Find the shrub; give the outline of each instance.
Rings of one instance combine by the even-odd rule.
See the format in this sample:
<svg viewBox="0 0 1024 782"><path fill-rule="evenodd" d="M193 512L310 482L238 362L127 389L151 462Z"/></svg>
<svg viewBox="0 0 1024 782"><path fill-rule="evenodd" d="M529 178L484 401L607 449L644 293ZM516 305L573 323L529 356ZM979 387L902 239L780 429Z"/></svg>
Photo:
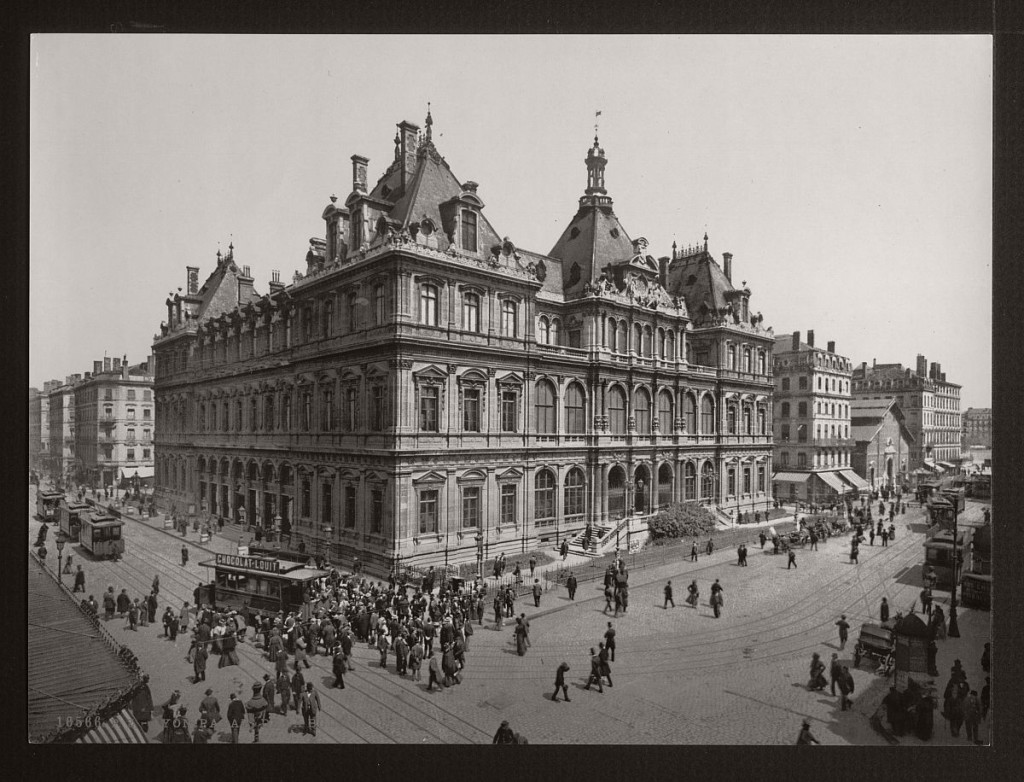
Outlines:
<svg viewBox="0 0 1024 782"><path fill-rule="evenodd" d="M705 508L695 503L675 503L659 512L649 523L649 528L653 542L683 537L697 537L708 534L716 528L716 518Z"/></svg>

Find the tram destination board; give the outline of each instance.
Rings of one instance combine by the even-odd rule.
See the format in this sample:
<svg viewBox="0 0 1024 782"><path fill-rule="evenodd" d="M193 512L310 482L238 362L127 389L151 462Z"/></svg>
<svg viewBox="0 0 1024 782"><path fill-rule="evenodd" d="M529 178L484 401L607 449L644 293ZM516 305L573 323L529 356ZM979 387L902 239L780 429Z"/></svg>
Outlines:
<svg viewBox="0 0 1024 782"><path fill-rule="evenodd" d="M269 573L280 573L280 563L275 559L265 559L256 557L217 553L215 559L216 565L220 565Z"/></svg>

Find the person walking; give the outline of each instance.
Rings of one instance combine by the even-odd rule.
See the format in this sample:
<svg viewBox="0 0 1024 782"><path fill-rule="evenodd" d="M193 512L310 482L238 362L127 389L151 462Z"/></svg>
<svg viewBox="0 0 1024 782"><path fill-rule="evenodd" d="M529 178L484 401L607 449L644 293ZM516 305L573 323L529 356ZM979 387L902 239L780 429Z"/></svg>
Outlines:
<svg viewBox="0 0 1024 782"><path fill-rule="evenodd" d="M697 544L696 540L694 540L691 547L691 556L690 558L692 562L698 561L698 551Z"/></svg>
<svg viewBox="0 0 1024 782"><path fill-rule="evenodd" d="M841 674L838 682L841 695L841 710L846 711L852 706L852 702L848 696L854 692L854 682L852 676L849 671L847 666L842 666Z"/></svg>
<svg viewBox="0 0 1024 782"><path fill-rule="evenodd" d="M309 733L315 737L317 727L318 715L321 709L321 703L318 691L316 691L312 682L306 682L306 689L302 695L300 704L303 718L303 733Z"/></svg>
<svg viewBox="0 0 1024 782"><path fill-rule="evenodd" d="M887 598L883 596L881 600L880 611L880 620L883 624L889 620L890 610Z"/></svg>
<svg viewBox="0 0 1024 782"><path fill-rule="evenodd" d="M873 526L869 526L868 535L869 533L869 545L873 546L874 540L876 536L875 528Z"/></svg>
<svg viewBox="0 0 1024 782"><path fill-rule="evenodd" d="M532 587L532 591L535 607L539 608L542 591L542 588L539 582L539 579L534 579L534 583ZM533 568L532 565L534 560L531 560L531 576Z"/></svg>
<svg viewBox="0 0 1024 782"><path fill-rule="evenodd" d="M813 528L811 528L810 533L810 550L817 551L819 539L816 530Z"/></svg>
<svg viewBox="0 0 1024 782"><path fill-rule="evenodd" d="M605 640L605 647L609 653L610 659L613 663L615 660L615 654L616 642L615 640L616 632L612 625L610 621L606 624L608 628L604 634Z"/></svg>
<svg viewBox="0 0 1024 782"><path fill-rule="evenodd" d="M259 730L267 719L268 704L262 694L262 686L258 683L252 684L252 696L249 701L245 704L245 712L249 726L254 735L253 743L259 743Z"/></svg>
<svg viewBox="0 0 1024 782"><path fill-rule="evenodd" d="M427 692L433 691L433 685L437 683L439 691L443 689L441 666L432 648L428 653L428 681Z"/></svg>
<svg viewBox="0 0 1024 782"><path fill-rule="evenodd" d="M194 649L193 656L194 677L193 682L196 683L206 680L206 669L209 652L206 643L202 643L197 641Z"/></svg>
<svg viewBox="0 0 1024 782"><path fill-rule="evenodd" d="M515 744L515 735L509 726L509 722L503 720L493 739L492 744Z"/></svg>
<svg viewBox="0 0 1024 782"><path fill-rule="evenodd" d="M837 653L832 653L829 672L831 689L831 695L836 696L836 687L842 676L842 667L839 661Z"/></svg>
<svg viewBox="0 0 1024 782"><path fill-rule="evenodd" d="M721 613L721 609L724 604L724 600L721 590L715 591L713 586L712 590L712 594L709 602L713 610L715 618L720 618Z"/></svg>
<svg viewBox="0 0 1024 782"><path fill-rule="evenodd" d="M748 548L745 542L740 545L740 565L745 567L748 566L748 560L747 562L748 552Z"/></svg>
<svg viewBox="0 0 1024 782"><path fill-rule="evenodd" d="M587 684L584 689L589 690L592 684L596 682L599 692L603 693L602 677L601 670L601 660L599 655L595 652L594 648L590 648L591 658L591 669Z"/></svg>
<svg viewBox="0 0 1024 782"><path fill-rule="evenodd" d="M205 711L209 720L211 725L214 725L221 720L221 711L219 702L213 693L213 690L208 688L205 692L205 696L200 705L200 710Z"/></svg>
<svg viewBox="0 0 1024 782"><path fill-rule="evenodd" d="M183 544L181 548L181 565L186 567L189 560L189 554L187 545Z"/></svg>
<svg viewBox="0 0 1024 782"><path fill-rule="evenodd" d="M610 674L609 655L608 651L603 643L599 643L599 649L598 654L600 662L600 666L601 676L608 678L608 685L609 687L613 686Z"/></svg>
<svg viewBox="0 0 1024 782"><path fill-rule="evenodd" d="M422 681L421 667L424 653L424 650L421 641L417 638L411 647L409 655L409 668L412 681Z"/></svg>
<svg viewBox="0 0 1024 782"><path fill-rule="evenodd" d="M332 664L332 671L335 678L334 687L344 689L345 687L344 680L345 664L344 653L339 649L333 657Z"/></svg>
<svg viewBox="0 0 1024 782"><path fill-rule="evenodd" d="M85 573L82 568L82 565L77 565L77 571L75 572L73 592L81 592L85 593Z"/></svg>
<svg viewBox="0 0 1024 782"><path fill-rule="evenodd" d="M802 723L802 727L795 744L800 745L820 744L820 742L811 734L809 722L805 719Z"/></svg>
<svg viewBox="0 0 1024 782"><path fill-rule="evenodd" d="M850 562L854 564L858 564L859 551L856 538L851 541L850 556Z"/></svg>
<svg viewBox="0 0 1024 782"><path fill-rule="evenodd" d="M976 690L971 690L968 696L963 699L963 711L966 730L966 738L968 742L972 742L979 745L983 743L979 738L978 730L981 718L981 706Z"/></svg>
<svg viewBox="0 0 1024 782"><path fill-rule="evenodd" d="M301 714L301 696L305 688L306 682L302 671L297 670L293 675L289 684L292 700L292 710Z"/></svg>
<svg viewBox="0 0 1024 782"><path fill-rule="evenodd" d="M930 619L932 611L932 594L930 588L926 587L922 589L920 595L921 607L922 613L927 615Z"/></svg>
<svg viewBox="0 0 1024 782"><path fill-rule="evenodd" d="M575 600L575 596L578 584L577 580L573 573L570 571L569 575L566 581L566 586L570 600Z"/></svg>
<svg viewBox="0 0 1024 782"><path fill-rule="evenodd" d="M706 545L706 554L710 556L714 550L714 546L713 539L709 537L708 541Z"/></svg>
<svg viewBox="0 0 1024 782"><path fill-rule="evenodd" d="M246 720L246 712L245 705L237 698L234 692L229 694L229 701L227 711L227 719L231 734L231 744L237 744L242 723Z"/></svg>
<svg viewBox="0 0 1024 782"><path fill-rule="evenodd" d="M987 716L990 708L991 698L990 677L985 677L985 685L982 689L980 698L981 712L982 720L987 720Z"/></svg>
<svg viewBox="0 0 1024 782"><path fill-rule="evenodd" d="M535 555L531 555L530 560L529 558L530 577L533 578L535 569L537 563Z"/></svg>
<svg viewBox="0 0 1024 782"><path fill-rule="evenodd" d="M276 711L275 701L276 693L276 684L269 674L264 674L263 678L264 682L262 692L263 697L267 703L267 715L265 721L269 722L269 715Z"/></svg>
<svg viewBox="0 0 1024 782"><path fill-rule="evenodd" d="M790 548L788 552L788 557L787 570L793 567L797 567L796 560L796 554L794 549Z"/></svg>
<svg viewBox="0 0 1024 782"><path fill-rule="evenodd" d="M839 646L841 652L844 648L848 638L850 624L846 620L846 615L842 614L840 620L834 623L838 628L840 647Z"/></svg>
<svg viewBox="0 0 1024 782"><path fill-rule="evenodd" d="M883 528L881 532L881 543L882 547L888 547L889 534L887 529Z"/></svg>
<svg viewBox="0 0 1024 782"><path fill-rule="evenodd" d="M140 609L138 597L131 604L128 611L128 621L129 623L128 628L132 631L137 631Z"/></svg>
<svg viewBox="0 0 1024 782"><path fill-rule="evenodd" d="M569 551L568 539L563 539L560 549L560 553L563 561L566 559Z"/></svg>
<svg viewBox="0 0 1024 782"><path fill-rule="evenodd" d="M688 595L685 601L695 609L697 608L699 596L699 592L696 580L695 578L687 588Z"/></svg>
<svg viewBox="0 0 1024 782"><path fill-rule="evenodd" d="M503 618L504 604L501 593L500 591L496 591L494 596L493 605L495 616L495 621L496 629L499 630L503 628Z"/></svg>
<svg viewBox="0 0 1024 782"><path fill-rule="evenodd" d="M671 603L674 609L675 606L673 595L672 583L670 579L664 587L664 598L663 609L667 609L669 603Z"/></svg>
<svg viewBox="0 0 1024 782"><path fill-rule="evenodd" d="M155 623L155 617L158 609L157 592L153 590L147 598L146 602L146 606L148 614L148 623L151 624Z"/></svg>
<svg viewBox="0 0 1024 782"><path fill-rule="evenodd" d="M524 657L526 649L526 642L527 632L523 617L516 618L516 625L514 629L514 632L517 654Z"/></svg>
<svg viewBox="0 0 1024 782"><path fill-rule="evenodd" d="M766 542L767 542L767 537L763 529L759 531L759 536L760 546L761 550L763 550Z"/></svg>
<svg viewBox="0 0 1024 782"><path fill-rule="evenodd" d="M552 702L558 702L558 698L559 690L561 690L565 701L570 702L568 695L568 687L565 681L565 673L569 671L570 667L564 660L558 667L556 671L555 688L552 697Z"/></svg>

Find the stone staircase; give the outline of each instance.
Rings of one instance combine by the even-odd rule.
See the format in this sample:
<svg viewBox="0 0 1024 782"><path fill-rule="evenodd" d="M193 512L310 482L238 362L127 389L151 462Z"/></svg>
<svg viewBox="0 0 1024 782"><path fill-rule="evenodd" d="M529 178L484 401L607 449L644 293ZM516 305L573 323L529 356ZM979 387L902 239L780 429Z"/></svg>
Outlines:
<svg viewBox="0 0 1024 782"><path fill-rule="evenodd" d="M588 547L584 548L583 541L585 530L578 533L569 539L569 553L594 558L604 555L615 549L617 540L621 549L625 550L629 536L627 532L631 522L636 520L628 516L617 520L593 524L591 529L592 533Z"/></svg>

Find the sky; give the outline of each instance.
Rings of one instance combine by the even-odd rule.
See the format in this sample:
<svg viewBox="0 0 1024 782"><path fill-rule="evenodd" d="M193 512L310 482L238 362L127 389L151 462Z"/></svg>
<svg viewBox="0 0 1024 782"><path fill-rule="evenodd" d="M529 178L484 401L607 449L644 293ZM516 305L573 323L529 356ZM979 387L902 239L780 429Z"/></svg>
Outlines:
<svg viewBox="0 0 1024 782"><path fill-rule="evenodd" d="M369 180L375 182L393 158L396 124L406 119L422 126L430 102L435 144L460 181L476 180L489 222L518 246L547 254L573 216L586 184L585 158L597 123L607 159L606 186L628 235L646 237L655 257L707 238L713 256L733 252L733 279L752 288L751 306L778 335L814 329L819 347L831 339L850 360L914 366L919 352L962 386L962 407L991 407L992 42L989 36L279 36L54 34L33 36L30 100L30 384L87 371L105 354L144 361L163 318L167 295L186 285L186 265L200 266L200 282L214 269L216 251L234 243L236 263L250 266L258 293L265 293L273 269L288 283L304 261L310 237L324 237L323 210L333 193L343 202L352 189L351 154L369 157Z"/></svg>

